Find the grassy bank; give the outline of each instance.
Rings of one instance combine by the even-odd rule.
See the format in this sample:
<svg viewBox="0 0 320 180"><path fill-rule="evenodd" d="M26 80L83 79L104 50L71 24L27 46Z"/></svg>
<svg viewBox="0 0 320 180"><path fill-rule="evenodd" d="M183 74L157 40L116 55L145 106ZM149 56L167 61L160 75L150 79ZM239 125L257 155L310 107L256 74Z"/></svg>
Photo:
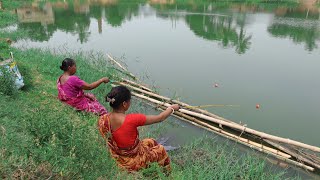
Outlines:
<svg viewBox="0 0 320 180"><path fill-rule="evenodd" d="M172 173L168 177L161 173L161 169L155 165L138 173L128 174L119 170L110 156L103 140L99 135L96 127L97 117L86 113L77 112L57 100L56 80L62 72L58 68L62 60L67 56L77 59L78 70L77 74L86 81L91 82L104 76L112 77L114 80L122 75L113 69L100 54L84 54L80 53L63 55L53 54L46 50L34 49L24 50L13 48L3 43L0 53L8 57L9 51L13 52L26 84L24 88L9 96L0 93L0 179L20 178L25 179L46 179L50 178L59 179L63 178L68 179L143 179L147 178L178 179L284 179L283 173L276 173L266 167L265 160L245 155L241 158L223 145L217 145L214 139L207 137L203 137L196 141L169 154L172 160ZM142 128L141 133L142 137L150 136L156 138L170 125L168 121L162 123ZM103 101L104 96L112 87L108 84L101 86L93 91L101 103L107 106ZM16 23L17 19L14 14L8 13L5 20L1 17L0 21L4 21L1 27ZM6 34L5 38L22 38L19 32L7 32L1 31L2 35ZM132 111L142 111L141 106L139 102L134 102ZM13 1L3 0L5 4ZM19 4L14 4L6 8L13 7ZM7 12L0 11L0 16Z"/></svg>
<svg viewBox="0 0 320 180"><path fill-rule="evenodd" d="M26 86L14 96L8 96L0 95L1 102L0 107L0 132L1 136L0 147L0 176L4 178L50 178L48 177L75 179L83 178L88 179L95 179L99 177L108 179L116 177L123 179L153 177L159 177L166 178L158 167L154 166L139 173L129 175L118 170L114 162L110 157L103 141L99 136L96 126L97 117L89 114L77 112L57 101L56 79L61 73L58 67L64 56L54 55L48 52L37 49L23 51L16 49L11 49L15 55L21 72L24 76ZM170 178L179 179L202 178L209 179L213 178L232 179L255 179L259 178L270 179L282 179L280 174L275 174L267 169L263 160L247 156L241 160L235 154L228 151L221 145L217 145L213 139L206 137L199 140L170 154L173 164L173 171ZM78 65L78 75L84 79L90 82L104 75L117 74L110 69L105 69L106 73L97 66L88 64L79 54L76 58ZM163 123L143 128L141 137L151 136L155 138L170 125L167 121ZM103 85L94 91L101 103L104 95L111 89L110 85ZM134 103L132 112L138 111L141 106Z"/></svg>

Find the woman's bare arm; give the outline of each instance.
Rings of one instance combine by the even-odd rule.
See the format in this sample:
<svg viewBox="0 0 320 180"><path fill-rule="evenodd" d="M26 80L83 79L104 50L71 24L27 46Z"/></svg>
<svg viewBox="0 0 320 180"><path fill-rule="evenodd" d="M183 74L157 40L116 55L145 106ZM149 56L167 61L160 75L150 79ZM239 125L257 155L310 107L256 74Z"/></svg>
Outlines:
<svg viewBox="0 0 320 180"><path fill-rule="evenodd" d="M157 115L148 115L146 116L146 120L145 125L148 125L160 122L164 120L175 110L175 111L179 110L179 105L175 104L169 107L164 111Z"/></svg>
<svg viewBox="0 0 320 180"><path fill-rule="evenodd" d="M105 77L100 79L99 80L94 82L90 84L89 84L85 82L84 83L82 87L83 90L90 90L94 89L100 85L100 84L104 82L104 83L108 83L109 81L109 79Z"/></svg>

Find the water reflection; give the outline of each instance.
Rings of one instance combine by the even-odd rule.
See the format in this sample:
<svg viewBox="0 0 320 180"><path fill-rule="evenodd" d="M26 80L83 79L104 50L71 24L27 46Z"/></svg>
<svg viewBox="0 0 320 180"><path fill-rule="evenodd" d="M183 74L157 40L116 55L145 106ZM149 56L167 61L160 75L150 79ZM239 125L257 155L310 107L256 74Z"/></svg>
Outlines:
<svg viewBox="0 0 320 180"><path fill-rule="evenodd" d="M59 2L55 3L47 3L43 6L27 7L21 8L16 10L19 20L18 28L28 30L30 39L34 41L46 41L50 39L54 32L58 30L69 33L77 34L79 42L83 43L87 42L90 35L89 27L90 23L90 18L94 18L98 20L99 24L99 31L101 34L102 28L101 26L102 22L103 14L109 24L115 27L120 26L126 20L130 20L134 16L138 14L140 3L135 3L131 4L125 3L118 3L113 0L95 0L86 2L75 0L74 3ZM98 5L103 3L104 7L98 6Z"/></svg>
<svg viewBox="0 0 320 180"><path fill-rule="evenodd" d="M274 37L284 38L289 37L296 43L300 43L305 42L307 50L311 51L317 48L316 40L319 41L320 23L318 20L320 17L320 10L316 5L315 7L316 0L300 0L300 4L291 3L287 3L276 4L272 3L268 4L263 3L259 4L226 3L212 3L205 5L189 4L191 5L180 5L169 3L166 5L161 4L155 7L162 12L170 12L168 16L184 16L184 17L190 28L196 35L205 39L217 41L224 47L235 47L236 52L240 54L245 53L250 47L252 35L246 33L246 25L250 23L247 14L260 12L261 14L266 12L276 14L268 30Z"/></svg>
<svg viewBox="0 0 320 180"><path fill-rule="evenodd" d="M300 0L302 3L295 9L287 8L283 7L276 10L275 16L271 24L268 28L268 32L272 34L274 37L285 38L290 38L293 42L298 43L304 43L305 47L308 51L312 51L318 47L316 42L320 40L320 17L319 8L313 5L312 1L304 1Z"/></svg>
<svg viewBox="0 0 320 180"><path fill-rule="evenodd" d="M34 3L32 7L25 7L16 10L20 23L17 27L28 31L31 40L36 41L48 41L57 30L78 35L78 40L82 43L87 42L91 32L89 30L90 22L90 18L95 18L98 22L98 30L101 34L103 29L102 22L104 21L114 27L120 27L125 21L129 21L143 12L146 5L150 7L157 12L157 17L174 20L184 20L192 32L197 36L207 40L217 42L222 48L233 48L239 55L247 52L252 44L251 40L253 35L247 32L247 26L253 21L250 17L250 13L265 12L274 14L274 17L267 30L272 36L280 38L290 38L296 43L305 43L307 50L312 51L318 47L316 42L320 39L319 30L320 9L315 6L313 0L309 1L299 0L303 3L298 4L292 3L246 4L231 2L222 2L201 4L197 3L180 4L173 1L156 0L136 2L132 2L117 0L88 0L86 1L74 0L73 3L62 1L51 3L38 4Z"/></svg>
<svg viewBox="0 0 320 180"><path fill-rule="evenodd" d="M54 22L54 16L51 4L50 3L46 3L41 9L37 7L25 7L17 9L16 12L21 23L40 23L44 26L48 24L53 24Z"/></svg>
<svg viewBox="0 0 320 180"><path fill-rule="evenodd" d="M245 22L246 18L245 14L242 14L235 19L234 21L233 17L213 16L196 16L190 15L186 17L186 20L191 29L195 34L208 40L214 40L219 42L224 47L236 47L236 52L240 54L244 53L248 48L249 50L251 35L247 35L244 29Z"/></svg>
<svg viewBox="0 0 320 180"><path fill-rule="evenodd" d="M161 17L174 19L177 18L184 18L190 29L194 34L207 40L216 41L224 48L230 48L235 47L236 53L242 54L246 52L250 47L252 35L247 34L245 30L245 26L247 23L247 17L246 13L235 13L231 12L225 6L218 3L212 3L204 5L198 5L192 4L188 5L184 4L183 5L173 4L175 5L170 4L166 6L162 4L153 6L158 10Z"/></svg>
<svg viewBox="0 0 320 180"><path fill-rule="evenodd" d="M105 15L105 17L110 25L114 27L121 26L122 23L126 20L131 20L131 18L138 15L140 4L134 3L122 3L120 2L117 4L104 7Z"/></svg>

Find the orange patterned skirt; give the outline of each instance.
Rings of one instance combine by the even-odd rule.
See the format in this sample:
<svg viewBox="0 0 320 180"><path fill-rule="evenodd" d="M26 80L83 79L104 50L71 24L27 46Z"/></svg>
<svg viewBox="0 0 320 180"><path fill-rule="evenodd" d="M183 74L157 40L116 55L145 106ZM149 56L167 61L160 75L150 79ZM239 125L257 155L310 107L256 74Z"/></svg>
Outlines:
<svg viewBox="0 0 320 180"><path fill-rule="evenodd" d="M100 133L106 140L109 147L110 152L112 156L116 161L118 165L121 169L125 169L129 171L137 171L141 169L146 168L152 163L155 162L164 167L166 171L170 171L170 160L168 155L166 151L162 145L157 143L154 139L143 139L141 142L138 138L135 143L132 147L125 149L118 148L115 141L113 140L110 132L109 119L108 115L104 115L100 117L98 124Z"/></svg>

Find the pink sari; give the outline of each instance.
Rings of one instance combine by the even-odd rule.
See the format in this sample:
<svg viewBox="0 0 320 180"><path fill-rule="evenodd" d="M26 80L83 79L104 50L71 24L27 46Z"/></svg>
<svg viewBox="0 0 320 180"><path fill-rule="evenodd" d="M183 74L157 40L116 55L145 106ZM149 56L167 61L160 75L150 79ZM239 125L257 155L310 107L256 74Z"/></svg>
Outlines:
<svg viewBox="0 0 320 180"><path fill-rule="evenodd" d="M101 105L96 99L93 94L85 94L81 87L82 87L83 83L85 82L76 76L70 76L68 80L63 84L60 83L60 76L58 80L57 79L58 99L61 101L73 107L77 110L81 111L92 112L100 116L108 113L104 106ZM90 96L94 98L92 99L86 96Z"/></svg>

